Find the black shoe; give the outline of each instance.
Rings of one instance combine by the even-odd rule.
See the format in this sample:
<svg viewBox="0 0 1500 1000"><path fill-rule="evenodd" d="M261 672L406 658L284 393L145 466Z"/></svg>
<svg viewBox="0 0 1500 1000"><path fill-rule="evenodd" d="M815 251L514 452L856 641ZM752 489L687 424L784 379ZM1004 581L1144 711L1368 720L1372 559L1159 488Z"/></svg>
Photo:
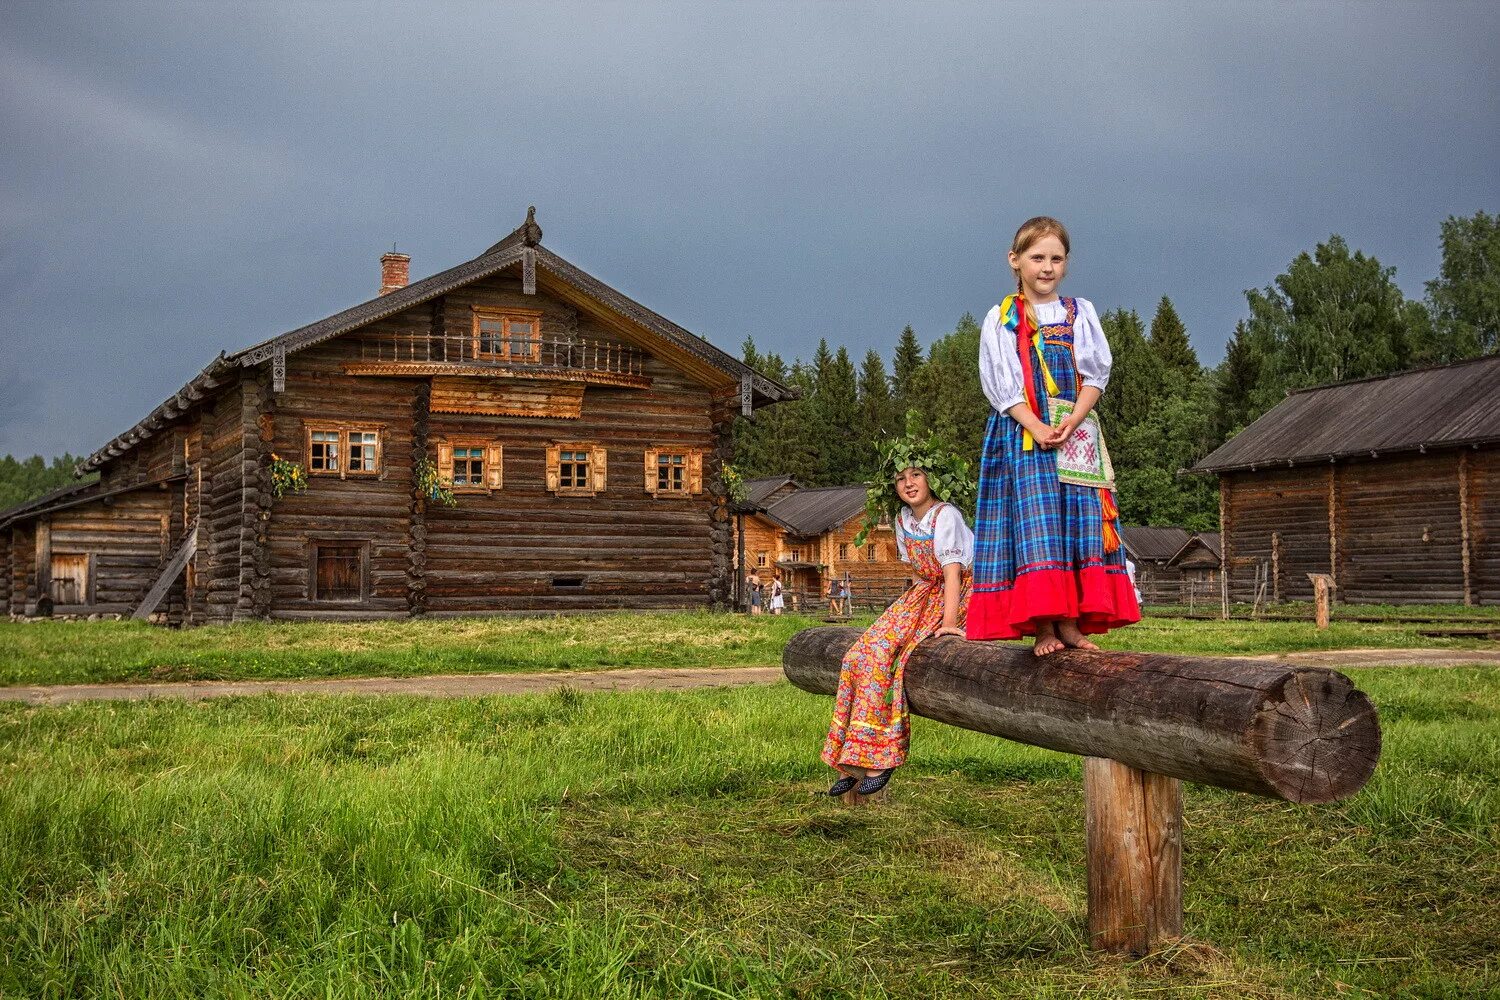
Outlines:
<svg viewBox="0 0 1500 1000"><path fill-rule="evenodd" d="M893 773L893 769L888 769L879 774L867 776L858 783L857 790L860 795L868 796L876 794L885 787Z"/></svg>
<svg viewBox="0 0 1500 1000"><path fill-rule="evenodd" d="M827 794L831 797L838 797L851 791L859 780L856 776L843 776L834 782L828 790Z"/></svg>

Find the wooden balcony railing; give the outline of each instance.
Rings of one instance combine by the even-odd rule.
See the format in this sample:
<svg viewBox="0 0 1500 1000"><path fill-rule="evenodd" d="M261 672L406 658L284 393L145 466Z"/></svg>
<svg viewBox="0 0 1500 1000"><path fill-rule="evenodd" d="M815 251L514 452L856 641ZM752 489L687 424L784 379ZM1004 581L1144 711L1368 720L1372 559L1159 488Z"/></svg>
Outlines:
<svg viewBox="0 0 1500 1000"><path fill-rule="evenodd" d="M433 335L415 332L366 336L358 340L358 358L361 363L377 365L461 366L465 368L530 369L644 377L644 355L635 349L613 342L580 337L493 335Z"/></svg>

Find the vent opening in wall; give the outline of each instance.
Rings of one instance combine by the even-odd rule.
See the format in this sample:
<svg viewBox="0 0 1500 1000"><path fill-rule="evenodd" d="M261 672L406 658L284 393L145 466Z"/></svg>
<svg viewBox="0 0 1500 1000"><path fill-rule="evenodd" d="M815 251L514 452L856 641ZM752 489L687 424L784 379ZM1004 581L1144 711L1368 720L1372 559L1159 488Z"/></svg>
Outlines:
<svg viewBox="0 0 1500 1000"><path fill-rule="evenodd" d="M584 589L586 578L583 576L554 576L551 581L552 588L555 590L580 590Z"/></svg>

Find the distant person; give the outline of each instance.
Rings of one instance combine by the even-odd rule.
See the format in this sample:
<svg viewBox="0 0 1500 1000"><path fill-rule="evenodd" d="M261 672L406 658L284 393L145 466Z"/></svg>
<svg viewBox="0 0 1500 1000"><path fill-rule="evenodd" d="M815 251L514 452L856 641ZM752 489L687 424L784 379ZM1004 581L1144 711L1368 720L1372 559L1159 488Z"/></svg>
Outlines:
<svg viewBox="0 0 1500 1000"><path fill-rule="evenodd" d="M840 616L845 614L842 605L841 581L834 577L829 584L829 608L831 616Z"/></svg>
<svg viewBox="0 0 1500 1000"><path fill-rule="evenodd" d="M762 613L762 582L757 572L753 569L747 579L747 586L749 593L749 607L751 615L758 615Z"/></svg>
<svg viewBox="0 0 1500 1000"><path fill-rule="evenodd" d="M770 612L774 615L780 615L784 612L785 604L784 591L780 571L776 571L770 586Z"/></svg>
<svg viewBox="0 0 1500 1000"><path fill-rule="evenodd" d="M905 762L909 746L909 718L904 688L904 667L917 644L932 636L963 636L973 556L973 537L958 508L934 496L928 473L952 483L947 461L937 470L905 465L903 459L916 453L936 465L933 447L902 448L899 440L887 454L886 467L871 489L875 507L891 507L899 558L911 566L911 585L862 635L843 658L831 724L821 758L841 774L827 792L836 797L856 788L860 794L873 794L884 788L894 770ZM967 480L967 465L959 460L957 466Z"/></svg>
<svg viewBox="0 0 1500 1000"><path fill-rule="evenodd" d="M1018 290L988 312L980 334L980 381L992 406L982 454L977 512L974 598L967 625L969 639L1009 639L1035 635L1034 654L1041 657L1067 647L1098 649L1087 637L1140 620L1139 604L1128 578L1108 464L1097 420L1085 422L1108 384L1112 356L1093 304L1084 299L1060 297L1057 290L1066 273L1071 243L1065 228L1055 219L1039 216L1024 223L1016 233L1008 258Z"/></svg>

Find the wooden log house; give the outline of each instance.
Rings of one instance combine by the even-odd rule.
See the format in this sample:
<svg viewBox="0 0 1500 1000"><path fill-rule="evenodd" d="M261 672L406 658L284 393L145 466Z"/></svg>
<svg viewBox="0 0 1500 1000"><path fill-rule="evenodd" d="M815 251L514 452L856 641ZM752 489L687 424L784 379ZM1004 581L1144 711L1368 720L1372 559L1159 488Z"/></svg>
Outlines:
<svg viewBox="0 0 1500 1000"><path fill-rule="evenodd" d="M791 391L586 273L542 245L533 209L522 226L471 261L410 284L408 256L384 255L380 294L367 302L216 360L139 423L85 459L77 471L99 476L0 514L1 600L13 615L141 612L148 594L168 621L193 624L264 618L358 619L583 609L704 607L731 601L734 538L719 470L730 458L732 418L791 395ZM272 455L305 468L307 491L273 496ZM457 506L439 505L417 480L429 466L453 487Z"/></svg>
<svg viewBox="0 0 1500 1000"><path fill-rule="evenodd" d="M801 488L788 476L746 481L748 500L736 510L740 540L737 553L743 576L753 569L765 583L779 569L785 586L804 606L825 607L833 579L849 580L853 600L882 607L908 585L911 571L899 559L892 528L883 524L873 531L862 547L853 544L862 521L866 498L865 485Z"/></svg>
<svg viewBox="0 0 1500 1000"><path fill-rule="evenodd" d="M1219 476L1223 567L1232 600L1253 601L1258 579L1266 581L1269 600L1313 600L1312 573L1331 576L1335 600L1348 602L1493 604L1500 601L1500 401L1500 357L1493 356L1459 363L1306 389L1293 393L1196 465L1192 471Z"/></svg>

